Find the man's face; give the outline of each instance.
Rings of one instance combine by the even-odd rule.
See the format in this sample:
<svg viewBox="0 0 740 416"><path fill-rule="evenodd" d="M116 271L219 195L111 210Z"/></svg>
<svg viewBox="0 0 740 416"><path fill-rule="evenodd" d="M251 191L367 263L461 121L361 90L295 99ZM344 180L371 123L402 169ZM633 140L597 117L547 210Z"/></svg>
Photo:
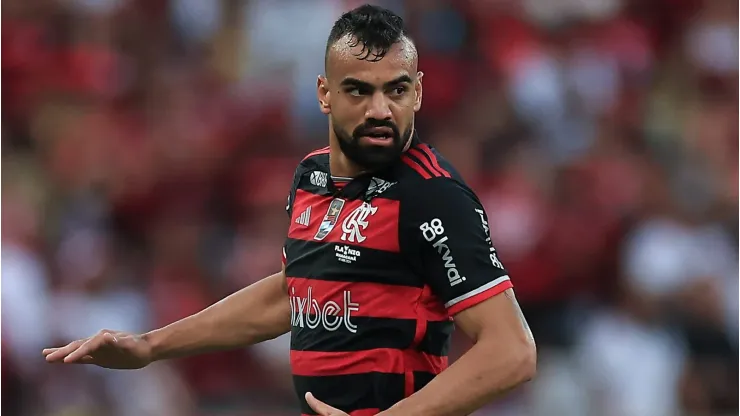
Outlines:
<svg viewBox="0 0 740 416"><path fill-rule="evenodd" d="M350 46L346 39L341 39L329 52L327 63L327 78L318 77L318 96L322 112L329 115L331 125L343 154L360 167L371 170L382 168L398 159L406 146L413 132L414 114L421 107L421 73L417 72L416 52L411 42L403 41L395 44L380 61L357 60L357 55L364 55L362 45Z"/></svg>

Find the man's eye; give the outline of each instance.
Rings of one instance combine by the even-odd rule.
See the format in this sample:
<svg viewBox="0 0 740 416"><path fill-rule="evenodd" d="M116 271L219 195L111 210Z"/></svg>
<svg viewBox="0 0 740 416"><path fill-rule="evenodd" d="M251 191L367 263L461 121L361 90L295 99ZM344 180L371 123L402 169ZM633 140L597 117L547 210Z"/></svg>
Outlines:
<svg viewBox="0 0 740 416"><path fill-rule="evenodd" d="M399 96L403 95L407 91L405 87L397 87L392 90L393 95Z"/></svg>
<svg viewBox="0 0 740 416"><path fill-rule="evenodd" d="M370 94L370 93L371 92L364 88L351 88L346 90L346 93L354 97L358 97Z"/></svg>

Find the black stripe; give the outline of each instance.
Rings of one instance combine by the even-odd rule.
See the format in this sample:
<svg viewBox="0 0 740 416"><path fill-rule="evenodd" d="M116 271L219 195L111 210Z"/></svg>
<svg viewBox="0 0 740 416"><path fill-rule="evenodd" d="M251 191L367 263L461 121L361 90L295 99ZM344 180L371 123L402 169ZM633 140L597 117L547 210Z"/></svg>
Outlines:
<svg viewBox="0 0 740 416"><path fill-rule="evenodd" d="M313 329L305 327L292 326L291 349L301 351L335 352L340 351L360 351L381 348L404 349L409 348L413 341L416 324L415 320L385 318L357 317L352 317L351 322L357 326L357 333L350 333L343 328L335 331L329 331L320 325Z"/></svg>
<svg viewBox="0 0 740 416"><path fill-rule="evenodd" d="M421 390L424 387L433 379L437 376L433 374L426 372L414 372L414 392Z"/></svg>
<svg viewBox="0 0 740 416"><path fill-rule="evenodd" d="M420 278L412 272L400 253L394 253L363 247L353 247L362 253L353 263L349 264L337 260L334 250L335 243L301 240L289 238L285 241L287 258L291 259L286 267L286 275L290 277L299 277L330 281L351 282L374 283L422 288L424 284Z"/></svg>
<svg viewBox="0 0 740 416"><path fill-rule="evenodd" d="M298 376L293 376L294 386L300 399L302 414L317 415L305 401L305 393L310 391L315 397L334 407L348 413L356 410L377 408L381 410L386 410L404 398L404 374L365 373L349 375L316 377Z"/></svg>
<svg viewBox="0 0 740 416"><path fill-rule="evenodd" d="M454 324L450 321L434 321L430 322L427 322L427 332L417 348L421 351L438 356L447 356L449 353L451 335L454 329Z"/></svg>
<svg viewBox="0 0 740 416"><path fill-rule="evenodd" d="M438 177L442 176L439 172L433 171L428 168L415 156L406 152L405 151L404 155L419 166L433 177Z"/></svg>
<svg viewBox="0 0 740 416"><path fill-rule="evenodd" d="M295 326L292 328L291 349L301 351L335 352L340 351L360 351L380 348L407 349L412 345L416 326L416 320L404 319L361 317L352 317L352 323L357 326L357 332L350 335L343 331L329 331L320 325L313 329ZM425 336L415 349L430 354L438 356L447 356L449 352L451 336L454 326L449 320L442 322L428 322Z"/></svg>

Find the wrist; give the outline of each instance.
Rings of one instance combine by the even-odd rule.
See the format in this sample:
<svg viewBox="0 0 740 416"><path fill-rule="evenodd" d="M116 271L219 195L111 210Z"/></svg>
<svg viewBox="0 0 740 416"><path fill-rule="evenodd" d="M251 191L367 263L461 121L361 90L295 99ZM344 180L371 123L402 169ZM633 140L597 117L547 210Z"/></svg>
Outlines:
<svg viewBox="0 0 740 416"><path fill-rule="evenodd" d="M150 361L153 362L158 361L163 359L165 354L164 342L164 338L162 329L156 329L140 335L141 338L148 346L150 350Z"/></svg>
<svg viewBox="0 0 740 416"><path fill-rule="evenodd" d="M414 405L408 401L408 398L397 403L390 408L382 412L377 414L376 416L409 416L426 415L425 410L420 408L418 405Z"/></svg>

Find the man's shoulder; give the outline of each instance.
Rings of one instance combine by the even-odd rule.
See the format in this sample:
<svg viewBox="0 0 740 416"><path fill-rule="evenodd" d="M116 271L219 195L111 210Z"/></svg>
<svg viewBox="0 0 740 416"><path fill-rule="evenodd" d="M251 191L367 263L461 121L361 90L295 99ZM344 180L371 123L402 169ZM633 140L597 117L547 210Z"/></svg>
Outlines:
<svg viewBox="0 0 740 416"><path fill-rule="evenodd" d="M447 160L433 147L425 143L419 142L404 152L401 158L399 178L403 185L405 199L410 198L416 199L420 197L428 196L443 197L448 196L453 197L461 192L467 193L472 192L464 180L451 163Z"/></svg>
<svg viewBox="0 0 740 416"><path fill-rule="evenodd" d="M310 152L304 156L301 163L308 161L316 161L326 159L328 160L329 153L331 147L327 146L322 148L317 149Z"/></svg>
<svg viewBox="0 0 740 416"><path fill-rule="evenodd" d="M294 176L301 176L309 171L323 171L328 173L329 161L329 147L327 146L310 152L303 157L296 167Z"/></svg>
<svg viewBox="0 0 740 416"><path fill-rule="evenodd" d="M448 161L432 146L426 143L420 142L415 142L401 157L401 164L403 168L402 172L405 179L423 181L438 178L444 178L456 180L462 182L462 178L452 164Z"/></svg>
<svg viewBox="0 0 740 416"><path fill-rule="evenodd" d="M322 148L314 150L310 152L303 157L298 165L299 169L302 166L328 166L330 148L327 146Z"/></svg>

